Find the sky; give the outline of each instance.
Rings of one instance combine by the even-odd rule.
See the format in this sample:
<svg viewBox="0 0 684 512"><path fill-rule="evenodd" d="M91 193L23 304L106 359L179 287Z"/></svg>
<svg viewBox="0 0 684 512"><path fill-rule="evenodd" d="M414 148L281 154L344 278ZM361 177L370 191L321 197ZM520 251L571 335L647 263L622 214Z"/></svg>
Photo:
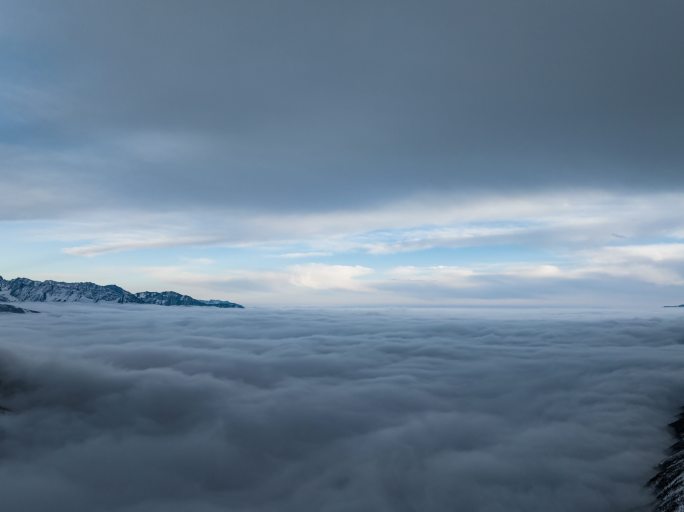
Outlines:
<svg viewBox="0 0 684 512"><path fill-rule="evenodd" d="M227 311L210 308L161 308L154 305L37 304L40 314L3 316L0 338L0 405L12 411L0 415L0 494L6 512L74 511L123 512L337 512L346 511L373 512L469 510L481 512L565 512L646 511L653 499L645 485L673 439L666 427L682 402L682 317L679 310L660 309L658 315L607 315L595 308L574 313L563 307L540 317L535 310L434 308L251 308Z"/></svg>
<svg viewBox="0 0 684 512"><path fill-rule="evenodd" d="M250 305L660 305L684 302L684 103L683 30L684 4L678 0L456 1L156 1L0 0L0 276L119 284L132 291L172 289L202 298L222 298Z"/></svg>

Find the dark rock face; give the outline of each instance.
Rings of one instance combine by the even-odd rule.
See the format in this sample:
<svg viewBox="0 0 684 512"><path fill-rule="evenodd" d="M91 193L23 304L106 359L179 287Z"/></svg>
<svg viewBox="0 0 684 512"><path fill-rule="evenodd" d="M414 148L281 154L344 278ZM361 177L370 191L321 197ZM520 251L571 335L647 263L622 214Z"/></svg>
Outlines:
<svg viewBox="0 0 684 512"><path fill-rule="evenodd" d="M669 425L676 440L670 449L670 455L657 466L658 472L649 482L649 486L654 489L657 501L653 510L657 512L679 512L684 511L684 409L677 420Z"/></svg>
<svg viewBox="0 0 684 512"><path fill-rule="evenodd" d="M14 313L18 314L33 313L39 313L36 311L30 310L13 306L8 304L0 304L0 313Z"/></svg>
<svg viewBox="0 0 684 512"><path fill-rule="evenodd" d="M171 291L161 292L145 292L134 294L116 285L101 286L90 282L68 283L48 280L44 281L35 281L24 278L18 278L11 280L5 280L0 276L0 302L101 302L116 303L153 304L169 306L173 305L198 306L209 306L223 308L242 308L243 306L228 301L210 300L200 300Z"/></svg>

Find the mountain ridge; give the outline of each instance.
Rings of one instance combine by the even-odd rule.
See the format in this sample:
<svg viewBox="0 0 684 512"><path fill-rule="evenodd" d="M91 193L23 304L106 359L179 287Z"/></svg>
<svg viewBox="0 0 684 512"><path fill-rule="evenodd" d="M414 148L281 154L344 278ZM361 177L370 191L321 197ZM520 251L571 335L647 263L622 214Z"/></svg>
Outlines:
<svg viewBox="0 0 684 512"><path fill-rule="evenodd" d="M70 302L151 304L167 306L188 306L230 308L244 308L244 306L233 302L220 300L202 300L172 291L132 293L116 285L100 285L90 282L80 282L72 283L49 280L37 281L22 277L6 280L0 275L0 302Z"/></svg>

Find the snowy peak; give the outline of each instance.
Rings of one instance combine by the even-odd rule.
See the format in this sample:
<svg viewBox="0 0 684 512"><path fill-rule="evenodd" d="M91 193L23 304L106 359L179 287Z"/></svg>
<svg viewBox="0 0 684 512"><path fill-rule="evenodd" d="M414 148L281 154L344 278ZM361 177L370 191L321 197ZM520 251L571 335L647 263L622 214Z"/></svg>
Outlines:
<svg viewBox="0 0 684 512"><path fill-rule="evenodd" d="M135 293L135 296L145 304L153 304L171 306L210 306L222 308L233 308L237 307L241 308L242 306L228 301L212 300L203 300L195 299L187 295L180 294L174 291L154 292L146 292Z"/></svg>
<svg viewBox="0 0 684 512"><path fill-rule="evenodd" d="M133 294L115 285L101 286L90 282L74 283L66 283L49 280L43 281L35 281L25 278L19 278L11 280L5 280L0 277L0 298L7 302L17 301L22 302L116 302L120 303L133 302L139 302Z"/></svg>
<svg viewBox="0 0 684 512"><path fill-rule="evenodd" d="M0 302L87 302L96 303L100 302L117 303L152 304L170 306L206 306L224 308L242 308L243 306L232 302L216 300L200 300L171 291L159 292L144 292L135 294L115 285L99 285L90 282L68 283L49 280L43 281L36 281L25 278L6 280L0 277Z"/></svg>

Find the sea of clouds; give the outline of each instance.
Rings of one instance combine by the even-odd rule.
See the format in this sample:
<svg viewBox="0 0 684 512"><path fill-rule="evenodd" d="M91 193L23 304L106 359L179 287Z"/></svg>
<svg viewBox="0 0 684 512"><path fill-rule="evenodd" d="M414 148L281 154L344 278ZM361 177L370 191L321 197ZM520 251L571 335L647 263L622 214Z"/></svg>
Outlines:
<svg viewBox="0 0 684 512"><path fill-rule="evenodd" d="M303 310L180 308L122 305L33 304L42 314L0 316L0 404L12 411L0 415L0 509L4 512L249 512L446 512L648 511L652 496L644 486L671 441L666 426L684 402L684 310L665 310L636 314L555 310Z"/></svg>

